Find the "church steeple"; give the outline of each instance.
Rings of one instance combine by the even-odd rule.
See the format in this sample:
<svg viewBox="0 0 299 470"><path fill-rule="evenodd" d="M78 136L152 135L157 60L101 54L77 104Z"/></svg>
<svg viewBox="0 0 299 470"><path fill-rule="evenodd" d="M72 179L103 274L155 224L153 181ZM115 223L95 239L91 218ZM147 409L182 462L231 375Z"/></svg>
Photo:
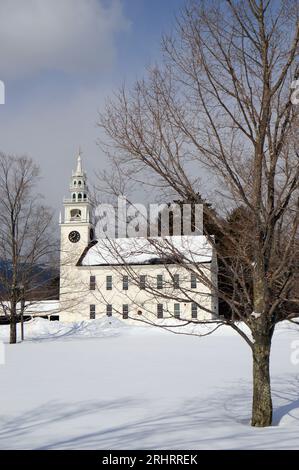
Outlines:
<svg viewBox="0 0 299 470"><path fill-rule="evenodd" d="M82 154L81 149L76 157L75 171L73 169L69 188L71 197L64 199L64 217L61 225L80 225L81 228L86 227L90 228L92 224L91 219L92 206L90 201L86 174L83 169L82 160ZM85 239L87 244L91 237L86 237Z"/></svg>
<svg viewBox="0 0 299 470"><path fill-rule="evenodd" d="M88 201L88 190L86 173L83 171L82 164L81 151L80 149L77 158L76 169L72 171L72 176L70 186L71 195L72 201L77 202Z"/></svg>
<svg viewBox="0 0 299 470"><path fill-rule="evenodd" d="M87 176L83 169L81 151L76 157L74 169L71 174L71 179L69 187L70 195L63 200L64 214L60 219L60 230L61 234L60 241L60 300L66 299L69 292L71 292L77 280L77 275L76 266L80 257L86 248L94 239L94 229L92 219L92 205L88 196ZM69 308L67 301L66 303L67 308Z"/></svg>

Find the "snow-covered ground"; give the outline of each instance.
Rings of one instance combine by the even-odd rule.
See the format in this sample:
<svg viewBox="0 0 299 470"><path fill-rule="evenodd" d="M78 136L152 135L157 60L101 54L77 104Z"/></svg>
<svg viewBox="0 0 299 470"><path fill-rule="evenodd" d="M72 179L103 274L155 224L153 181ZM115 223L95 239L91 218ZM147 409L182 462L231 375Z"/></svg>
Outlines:
<svg viewBox="0 0 299 470"><path fill-rule="evenodd" d="M26 324L26 342L5 346L6 360L0 367L1 399L0 404L0 449L157 449L299 449L299 364L293 364L291 358L293 341L299 337L299 328L289 324L280 326L273 340L272 371L273 396L275 410L273 427L264 429L254 429L249 426L251 402L251 360L249 346L228 328L218 330L214 335L201 338L171 334L156 328L127 325L118 319L106 319L69 324L38 319ZM8 326L0 326L0 340L8 340Z"/></svg>

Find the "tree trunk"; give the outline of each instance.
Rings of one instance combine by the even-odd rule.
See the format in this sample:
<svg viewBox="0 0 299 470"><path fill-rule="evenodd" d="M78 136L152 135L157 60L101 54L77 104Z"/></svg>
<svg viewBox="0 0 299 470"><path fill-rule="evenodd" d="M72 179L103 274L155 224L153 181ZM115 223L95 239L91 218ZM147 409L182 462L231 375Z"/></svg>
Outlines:
<svg viewBox="0 0 299 470"><path fill-rule="evenodd" d="M11 305L10 324L10 342L11 344L15 344L17 341L17 322L16 307L15 303L12 303Z"/></svg>
<svg viewBox="0 0 299 470"><path fill-rule="evenodd" d="M271 394L270 371L270 360L271 340L271 336L270 337L254 343L253 348L253 392L252 415L251 426L262 427L270 426L272 423L272 410L273 412Z"/></svg>
<svg viewBox="0 0 299 470"><path fill-rule="evenodd" d="M269 308L271 304L270 297L270 293L267 284L266 260L263 251L263 232L257 220L256 244L255 267L253 277L254 310L252 324L251 328L254 342L252 351L253 359L253 391L252 414L251 426L265 427L272 425L272 405L270 375L270 360L271 342L274 329L272 324L268 317Z"/></svg>
<svg viewBox="0 0 299 470"><path fill-rule="evenodd" d="M24 319L23 312L22 310L20 318L21 328L21 341L24 341Z"/></svg>
<svg viewBox="0 0 299 470"><path fill-rule="evenodd" d="M11 344L15 344L17 341L17 325L16 318L15 316L11 316L10 327L10 342Z"/></svg>
<svg viewBox="0 0 299 470"><path fill-rule="evenodd" d="M21 318L21 340L24 341L24 311L25 305L24 292L24 288L22 288L21 305L21 310L20 314Z"/></svg>

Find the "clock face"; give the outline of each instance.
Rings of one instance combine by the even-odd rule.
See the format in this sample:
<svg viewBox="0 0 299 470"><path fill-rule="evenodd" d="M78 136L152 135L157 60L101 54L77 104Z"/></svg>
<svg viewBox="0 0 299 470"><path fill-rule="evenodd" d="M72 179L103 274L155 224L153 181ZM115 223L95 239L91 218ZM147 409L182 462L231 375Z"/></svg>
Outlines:
<svg viewBox="0 0 299 470"><path fill-rule="evenodd" d="M68 239L69 237L70 242L75 243L77 243L80 239L80 235L78 231L70 231Z"/></svg>

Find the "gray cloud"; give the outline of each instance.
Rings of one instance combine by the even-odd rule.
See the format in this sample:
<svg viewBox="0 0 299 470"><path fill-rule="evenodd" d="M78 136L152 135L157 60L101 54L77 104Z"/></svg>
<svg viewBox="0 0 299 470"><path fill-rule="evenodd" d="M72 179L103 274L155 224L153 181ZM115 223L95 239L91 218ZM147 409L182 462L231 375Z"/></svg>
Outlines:
<svg viewBox="0 0 299 470"><path fill-rule="evenodd" d="M44 194L47 203L58 209L61 205L63 196L68 196L68 188L71 172L75 164L75 158L80 145L83 151L83 161L91 183L94 179L94 172L105 165L105 159L96 143L100 133L99 128L95 125L98 118L98 109L102 107L104 101L110 90L101 85L91 89L81 89L63 101L50 101L46 95L40 96L33 102L26 104L20 113L5 113L5 104L0 111L0 132L1 150L9 154L26 155L30 156L40 165L42 178L39 190Z"/></svg>
<svg viewBox="0 0 299 470"><path fill-rule="evenodd" d="M19 79L32 76L40 71L55 70L70 73L80 74L110 66L115 56L115 37L117 33L128 30L129 24L123 13L121 4L119 0L111 0L107 5L98 0L0 0L0 65L2 79Z"/></svg>

